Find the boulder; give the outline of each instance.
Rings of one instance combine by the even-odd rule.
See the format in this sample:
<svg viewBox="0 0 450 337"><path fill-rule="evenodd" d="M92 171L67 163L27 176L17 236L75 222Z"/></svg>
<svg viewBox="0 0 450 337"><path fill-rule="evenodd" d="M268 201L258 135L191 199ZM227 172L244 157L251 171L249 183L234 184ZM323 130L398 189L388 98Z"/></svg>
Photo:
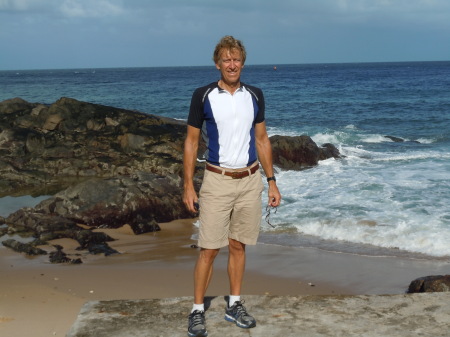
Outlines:
<svg viewBox="0 0 450 337"><path fill-rule="evenodd" d="M435 276L428 276L419 278L411 282L408 289L407 293L411 293L434 292L450 292L450 275L437 275Z"/></svg>
<svg viewBox="0 0 450 337"><path fill-rule="evenodd" d="M126 224L133 226L144 221L141 219L153 219L159 223L181 218L187 218L191 216L185 208L181 198L181 179L177 176L163 176L141 172L137 172L130 177L126 176L118 178L102 179L95 178L70 187L50 198L43 201L32 210L26 210L33 215L40 214L50 216L62 217L68 220L68 224L79 223L94 227L113 228L118 228ZM6 219L8 223L16 224L15 213Z"/></svg>
<svg viewBox="0 0 450 337"><path fill-rule="evenodd" d="M17 114L19 115L29 113L36 105L28 102L20 98L13 98L0 102L0 114Z"/></svg>
<svg viewBox="0 0 450 337"><path fill-rule="evenodd" d="M330 143L325 143L324 145L323 143L319 149L320 151L319 160L326 160L332 158L338 159L343 157L340 153L336 146Z"/></svg>
<svg viewBox="0 0 450 337"><path fill-rule="evenodd" d="M340 158L340 154L337 148L331 144L326 144L319 148L316 143L308 136L304 135L300 136L282 136L276 135L269 138L270 139L273 151L273 161L275 165L283 169L294 170L300 170L306 168L312 167L318 164L319 160L324 160L330 158Z"/></svg>

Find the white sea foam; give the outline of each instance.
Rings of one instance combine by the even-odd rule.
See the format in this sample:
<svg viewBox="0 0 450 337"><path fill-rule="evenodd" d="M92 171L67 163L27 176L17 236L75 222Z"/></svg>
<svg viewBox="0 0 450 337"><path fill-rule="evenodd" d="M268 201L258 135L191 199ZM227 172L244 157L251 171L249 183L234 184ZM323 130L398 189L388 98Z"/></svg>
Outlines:
<svg viewBox="0 0 450 337"><path fill-rule="evenodd" d="M436 140L434 139L420 138L416 140L418 142L422 144L431 144L436 142Z"/></svg>
<svg viewBox="0 0 450 337"><path fill-rule="evenodd" d="M315 143L319 145L319 146L326 143L339 144L343 142L339 139L340 134L338 133L327 134L325 133L318 133L320 134L316 134L311 137Z"/></svg>
<svg viewBox="0 0 450 337"><path fill-rule="evenodd" d="M295 230L303 234L329 240L334 240L349 244L365 244L436 256L450 256L450 212L447 205L450 192L449 165L446 161L437 164L433 159L441 154L428 153L423 157L428 159L403 163L400 168L377 158L393 154L378 154L356 147L345 147L344 151L348 157L343 160L332 159L320 162L319 166L306 171L281 171L277 180L283 196L283 202L276 215L271 216L271 222L278 230ZM269 232L274 230L263 223L263 230ZM370 156L374 159L361 158ZM413 159L420 158L414 154ZM410 152L406 157L412 157Z"/></svg>
<svg viewBox="0 0 450 337"><path fill-rule="evenodd" d="M446 153L442 153L430 151L429 152L417 151L418 152L400 153L384 153L378 154L374 156L374 160L379 161L405 161L422 160L426 159L433 160L446 160L450 159L450 154Z"/></svg>
<svg viewBox="0 0 450 337"><path fill-rule="evenodd" d="M360 135L361 139L362 142L369 143L377 143L388 142L392 142L394 141L382 135L374 134L370 135Z"/></svg>

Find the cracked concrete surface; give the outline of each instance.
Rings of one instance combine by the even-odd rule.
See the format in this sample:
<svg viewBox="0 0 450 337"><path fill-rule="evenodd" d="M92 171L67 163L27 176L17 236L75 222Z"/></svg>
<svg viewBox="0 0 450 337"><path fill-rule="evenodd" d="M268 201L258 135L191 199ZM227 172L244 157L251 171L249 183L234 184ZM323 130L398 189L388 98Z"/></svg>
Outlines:
<svg viewBox="0 0 450 337"><path fill-rule="evenodd" d="M257 327L248 330L242 329L224 320L225 296L208 297L205 303L207 307L206 316L208 336L225 336L229 337L242 336L304 336L308 337L337 336L347 337L356 336L388 336L403 337L421 336L446 337L450 336L450 293L427 293L423 294L338 296L245 296L245 305L248 310L257 320ZM66 337L146 337L187 336L187 317L192 306L193 297L179 297L162 299L98 301L87 302L82 308L77 319L68 333Z"/></svg>

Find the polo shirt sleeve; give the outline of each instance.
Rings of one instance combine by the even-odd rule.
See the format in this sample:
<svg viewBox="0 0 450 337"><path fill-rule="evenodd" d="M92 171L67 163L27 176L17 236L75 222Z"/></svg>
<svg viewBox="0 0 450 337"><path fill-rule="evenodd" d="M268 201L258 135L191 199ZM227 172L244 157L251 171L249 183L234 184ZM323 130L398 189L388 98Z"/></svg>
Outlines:
<svg viewBox="0 0 450 337"><path fill-rule="evenodd" d="M262 90L258 88L259 89L255 90L255 93L257 97L258 107L258 111L255 120L255 124L261 123L265 121L265 103L264 96Z"/></svg>
<svg viewBox="0 0 450 337"><path fill-rule="evenodd" d="M194 92L192 96L188 120L187 124L191 126L196 128L201 129L203 124L204 119L203 106L203 92L202 88L197 88Z"/></svg>

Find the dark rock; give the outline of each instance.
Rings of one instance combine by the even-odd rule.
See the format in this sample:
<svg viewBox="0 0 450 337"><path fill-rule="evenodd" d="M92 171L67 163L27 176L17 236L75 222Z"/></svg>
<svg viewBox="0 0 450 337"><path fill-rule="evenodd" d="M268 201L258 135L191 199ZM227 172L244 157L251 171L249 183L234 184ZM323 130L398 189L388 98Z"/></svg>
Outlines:
<svg viewBox="0 0 450 337"><path fill-rule="evenodd" d="M273 161L276 166L285 169L292 169L296 170L317 165L320 152L318 147L309 136L299 136L293 137L276 135L270 138L273 151Z"/></svg>
<svg viewBox="0 0 450 337"><path fill-rule="evenodd" d="M411 293L434 292L450 292L450 275L438 275L436 276L428 276L419 278L411 282L408 289L407 293Z"/></svg>
<svg viewBox="0 0 450 337"><path fill-rule="evenodd" d="M84 262L79 258L75 258L77 259L70 259L69 263L72 264L81 264Z"/></svg>
<svg viewBox="0 0 450 337"><path fill-rule="evenodd" d="M133 225L141 219L154 219L158 222L165 222L180 218L187 218L191 216L185 208L181 199L181 179L177 176L168 176L164 177L158 175L138 172L131 177L105 179L93 179L69 188L51 198L45 200L35 207L35 213L50 214L56 213L60 216L68 217L71 221L96 227L111 228L117 228L127 224Z"/></svg>
<svg viewBox="0 0 450 337"><path fill-rule="evenodd" d="M389 139L393 141L394 142L404 142L404 139L397 137L386 135L384 137Z"/></svg>
<svg viewBox="0 0 450 337"><path fill-rule="evenodd" d="M37 105L30 103L29 103L24 100L20 98L13 98L0 102L0 114L18 114L20 115L30 113L32 109Z"/></svg>
<svg viewBox="0 0 450 337"><path fill-rule="evenodd" d="M89 252L92 254L103 254L106 256L108 256L114 254L118 254L120 253L116 250L112 248L106 243L89 243L87 247Z"/></svg>
<svg viewBox="0 0 450 337"><path fill-rule="evenodd" d="M273 151L273 161L275 165L283 169L294 170L299 170L317 165L319 160L322 160L334 157L335 158L340 158L340 154L337 148L331 144L324 144L321 149L317 145L310 137L305 135L292 137L275 135L270 138Z"/></svg>
<svg viewBox="0 0 450 337"><path fill-rule="evenodd" d="M160 231L161 229L157 222L154 220L150 220L152 221L144 222L146 221L141 221L130 224L130 226L135 234L138 234L136 235L152 232Z"/></svg>
<svg viewBox="0 0 450 337"><path fill-rule="evenodd" d="M62 251L63 247L58 245L55 245L56 251L54 251L50 253L49 259L51 263L66 263L70 262L70 260L64 252Z"/></svg>
<svg viewBox="0 0 450 337"><path fill-rule="evenodd" d="M9 239L2 242L3 246L7 247L17 252L26 253L24 254L31 255L46 255L47 253L46 251L39 248L35 247L31 244L27 243L22 243L16 240L12 239Z"/></svg>
<svg viewBox="0 0 450 337"><path fill-rule="evenodd" d="M54 245L54 246L57 250L52 252L51 251L49 259L51 263L65 263L78 264L82 263L81 259L71 259L67 257L67 254L62 251L63 247L59 245Z"/></svg>
<svg viewBox="0 0 450 337"><path fill-rule="evenodd" d="M333 144L327 143L325 144L321 144L323 145L319 148L320 150L319 160L325 160L331 158L333 158L338 159L343 157L340 153L338 149Z"/></svg>
<svg viewBox="0 0 450 337"><path fill-rule="evenodd" d="M84 249L90 246L91 245L99 244L103 244L107 242L113 241L115 240L108 235L102 232L94 232L90 230L82 230L80 231L76 231L72 232L72 238L76 240L77 240L80 245L79 249Z"/></svg>
<svg viewBox="0 0 450 337"><path fill-rule="evenodd" d="M34 231L34 236L39 237L41 233L60 231L70 229L79 228L76 222L54 213L46 213L30 208L23 208L11 214L6 220L7 224L16 232Z"/></svg>

